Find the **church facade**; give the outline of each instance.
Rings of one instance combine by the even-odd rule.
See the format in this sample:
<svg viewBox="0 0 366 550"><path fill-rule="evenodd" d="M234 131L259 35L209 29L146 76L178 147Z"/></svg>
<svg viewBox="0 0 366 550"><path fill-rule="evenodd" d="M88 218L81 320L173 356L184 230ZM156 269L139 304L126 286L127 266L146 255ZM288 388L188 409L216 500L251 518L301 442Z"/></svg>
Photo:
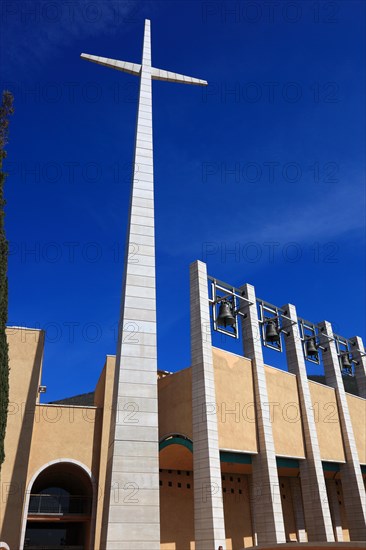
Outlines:
<svg viewBox="0 0 366 550"><path fill-rule="evenodd" d="M352 362L358 395L345 392L341 370L343 353L336 347L329 323L320 324L315 338L324 366L325 384L312 381L306 376L306 337L298 331L302 324L293 306L277 309L282 317L280 339L287 356L287 372L264 364L262 350L267 333L258 336L263 321L260 312L263 302L257 299L250 284L241 288L244 304L240 311L244 355L237 355L212 346L211 326L216 317L214 300L209 295L210 284L203 262L195 262L191 267L192 365L178 372L157 371L158 405L158 469L151 477L151 487L157 481L159 488L159 510L160 548L164 550L217 550L215 546L200 543L201 514L206 518L206 538L220 538L226 550L286 542L365 541L366 415L365 353L360 338L350 339L347 357ZM5 444L6 458L1 471L0 539L12 549L104 550L110 547L106 535L107 516L115 503L122 504L132 526L141 511L139 494L142 489L135 481L109 485L108 469L113 424L116 420L113 409L116 362L114 355L107 357L90 404L40 404L44 333L38 330L9 326L8 336L10 359L10 404ZM140 420L136 404L132 401L115 413L120 421L137 428ZM141 528L139 548L150 548L148 516L145 531ZM235 297L236 291L228 287L227 294ZM223 331L237 328L229 324ZM329 344L322 346L322 335Z"/></svg>

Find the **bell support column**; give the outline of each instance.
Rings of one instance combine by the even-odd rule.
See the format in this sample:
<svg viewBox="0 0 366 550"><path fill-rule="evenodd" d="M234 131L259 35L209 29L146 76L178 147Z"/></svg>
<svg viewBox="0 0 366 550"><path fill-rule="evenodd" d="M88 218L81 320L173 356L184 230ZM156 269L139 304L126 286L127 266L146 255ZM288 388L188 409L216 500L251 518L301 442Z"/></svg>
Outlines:
<svg viewBox="0 0 366 550"><path fill-rule="evenodd" d="M296 310L295 306L288 304L282 308L293 324L289 323L285 328L287 333L285 337L287 362L289 372L296 374L297 380L302 422L305 443L306 459L300 461L300 474L308 541L315 541L334 542L334 535L324 476L311 397L304 356L300 335Z"/></svg>
<svg viewBox="0 0 366 550"><path fill-rule="evenodd" d="M255 290L252 285L246 284L241 289L245 298L252 302L252 306L247 306L242 310L247 316L242 318L242 334L245 357L251 359L252 363L257 429L258 454L252 456L252 491L254 518L257 535L258 544L275 543L285 543L286 541L275 451L270 414L269 403L261 342L259 335L259 326Z"/></svg>
<svg viewBox="0 0 366 550"><path fill-rule="evenodd" d="M195 544L196 550L215 550L221 545L225 549L225 531L218 433L217 416L209 413L210 407L216 404L215 384L211 338L207 270L206 266L203 262L195 261L190 267L191 344L192 386L193 457L194 479L194 510Z"/></svg>
<svg viewBox="0 0 366 550"><path fill-rule="evenodd" d="M356 337L349 339L352 343L351 348L352 355L356 362L355 371L355 377L357 382L358 394L360 398L366 399L366 359L364 346L363 342L361 338L356 336Z"/></svg>
<svg viewBox="0 0 366 550"><path fill-rule="evenodd" d="M359 459L354 436L353 428L350 416L346 393L344 387L336 346L333 337L332 325L329 322L325 321L319 324L320 334L326 335L325 336L323 345L327 348L323 353L323 359L326 383L335 389L337 398L338 410L342 433L346 463L341 465L341 477L344 503L347 515L349 532L352 541L362 541L366 540L366 512L365 491Z"/></svg>

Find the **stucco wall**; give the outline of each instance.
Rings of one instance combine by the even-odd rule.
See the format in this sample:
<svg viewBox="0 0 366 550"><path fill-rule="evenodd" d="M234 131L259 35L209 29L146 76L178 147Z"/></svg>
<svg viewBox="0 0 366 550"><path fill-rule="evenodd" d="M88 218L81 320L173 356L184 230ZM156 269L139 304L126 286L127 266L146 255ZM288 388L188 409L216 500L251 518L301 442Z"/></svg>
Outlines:
<svg viewBox="0 0 366 550"><path fill-rule="evenodd" d="M240 548L253 546L253 538L252 519L250 502L249 483L250 476L243 474L223 473L223 496L226 540L226 550L235 550Z"/></svg>
<svg viewBox="0 0 366 550"><path fill-rule="evenodd" d="M256 427L254 407L254 396L251 361L237 355L214 348L213 355L216 397L219 443L220 449L231 449L246 452L257 452Z"/></svg>
<svg viewBox="0 0 366 550"><path fill-rule="evenodd" d="M296 523L294 513L294 508L292 498L290 483L290 478L281 476L279 479L281 500L284 522L286 538L287 541L297 541Z"/></svg>
<svg viewBox="0 0 366 550"><path fill-rule="evenodd" d="M265 370L269 403L272 422L272 426L276 455L294 457L305 457L305 453L298 393L296 376L290 373L267 366L265 366Z"/></svg>
<svg viewBox="0 0 366 550"><path fill-rule="evenodd" d="M191 369L188 368L167 376L158 380L159 431L159 439L169 434L176 433L184 435L192 440L192 378Z"/></svg>
<svg viewBox="0 0 366 550"><path fill-rule="evenodd" d="M193 479L192 472L181 470L161 470L160 475L160 496L161 518L161 550L194 550L194 518ZM248 488L249 476L242 474L223 473L223 487L225 491L223 495L226 537L226 550L233 550L253 546L253 540L249 493Z"/></svg>
<svg viewBox="0 0 366 550"><path fill-rule="evenodd" d="M64 462L79 463L91 472L93 480L97 481L99 464L101 427L101 410L94 407L85 407L50 405L43 405L37 404L35 413L32 442L27 477L27 488L31 493L35 475L50 464L59 461ZM26 516L24 516L21 528L25 529ZM89 540L90 533L87 533L87 540Z"/></svg>
<svg viewBox="0 0 366 550"><path fill-rule="evenodd" d="M44 340L44 335L42 331L9 328L7 332L9 347L10 371L10 400L8 422L5 444L6 458L1 471L1 484L2 490L0 512L1 538L13 549L19 548L21 534L24 527L23 517L25 501L24 496L34 475L45 467L48 463L62 459L79 462L92 472L94 479L98 478L102 412L94 407L82 407L55 405L43 405L38 403L38 387L40 382Z"/></svg>
<svg viewBox="0 0 366 550"><path fill-rule="evenodd" d="M359 460L361 464L366 464L366 400L349 394L347 394L347 398L351 420L353 428L357 449L358 450Z"/></svg>
<svg viewBox="0 0 366 550"><path fill-rule="evenodd" d="M9 380L9 409L5 441L5 460L1 470L0 527L1 539L9 545L11 549L19 549L20 531L22 517L24 493L27 481L30 452L32 441L34 415L36 404L41 373L44 342L44 332L36 330L12 327L7 329L7 337L9 348L9 361L10 365Z"/></svg>
<svg viewBox="0 0 366 550"><path fill-rule="evenodd" d="M95 404L98 408L103 406L103 412L101 420L102 426L100 444L100 457L98 477L98 505L96 513L95 540L95 547L99 548L101 543L103 516L103 512L106 507L106 503L108 498L108 489L106 485L107 466L110 441L110 433L112 409L113 388L115 368L115 356L107 356L105 365L96 388L94 400Z"/></svg>
<svg viewBox="0 0 366 550"><path fill-rule="evenodd" d="M28 481L44 465L48 462L62 458L70 458L82 463L96 475L98 470L101 417L100 411L92 407L83 407L52 405L36 405L31 451L28 472Z"/></svg>
<svg viewBox="0 0 366 550"><path fill-rule="evenodd" d="M216 393L216 403L212 404L212 414L217 414L220 448L251 452L257 452L256 429L253 404L254 399L251 363L248 359L213 347L213 353ZM296 376L266 365L265 369L268 392L268 401L272 414L272 425L276 452L277 456L305 457L305 453ZM192 438L191 391L191 369L187 368L159 380L159 431L160 437L173 433L180 433ZM309 381L322 460L343 462L345 459L335 391L334 389L324 385ZM366 401L352 396L348 396L352 421L355 427L356 440L360 455L360 461L366 464L366 436L365 429Z"/></svg>
<svg viewBox="0 0 366 550"><path fill-rule="evenodd" d="M186 471L180 471L179 475L176 470L163 470L160 474L160 508L161 530L161 550L194 550L194 520L193 479L192 472L187 472L191 475L188 476Z"/></svg>
<svg viewBox="0 0 366 550"><path fill-rule="evenodd" d="M322 460L327 461L344 462L345 458L341 430L339 420L338 410L335 390L327 386L311 381L309 381L310 390L314 412L321 457Z"/></svg>

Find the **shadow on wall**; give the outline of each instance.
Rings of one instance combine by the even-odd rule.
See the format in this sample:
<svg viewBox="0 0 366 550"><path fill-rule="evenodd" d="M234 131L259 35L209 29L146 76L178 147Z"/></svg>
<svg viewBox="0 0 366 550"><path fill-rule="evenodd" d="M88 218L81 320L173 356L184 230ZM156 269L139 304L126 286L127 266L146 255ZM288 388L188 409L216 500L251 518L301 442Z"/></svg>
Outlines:
<svg viewBox="0 0 366 550"><path fill-rule="evenodd" d="M11 548L19 548L23 511L24 496L26 489L28 467L31 443L32 439L36 403L42 359L44 343L44 332L38 332L38 338L27 395L22 403L21 414L21 426L15 452L15 458L11 478L2 484L6 484L5 495L2 500L5 501L5 508L3 521L2 538L9 544Z"/></svg>

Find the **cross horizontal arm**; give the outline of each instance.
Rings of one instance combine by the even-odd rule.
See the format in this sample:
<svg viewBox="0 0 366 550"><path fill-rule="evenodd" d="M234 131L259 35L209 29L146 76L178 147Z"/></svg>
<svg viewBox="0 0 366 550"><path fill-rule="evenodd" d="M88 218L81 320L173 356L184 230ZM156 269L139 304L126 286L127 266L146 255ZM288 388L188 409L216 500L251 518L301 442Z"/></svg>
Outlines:
<svg viewBox="0 0 366 550"><path fill-rule="evenodd" d="M141 65L107 58L82 53L80 57L89 61L127 73L136 75L140 75L141 69Z"/></svg>
<svg viewBox="0 0 366 550"><path fill-rule="evenodd" d="M157 80L162 80L172 82L176 82L195 85L205 86L208 84L206 80L203 80L187 76L172 72L160 69L152 68L151 73L152 79Z"/></svg>

